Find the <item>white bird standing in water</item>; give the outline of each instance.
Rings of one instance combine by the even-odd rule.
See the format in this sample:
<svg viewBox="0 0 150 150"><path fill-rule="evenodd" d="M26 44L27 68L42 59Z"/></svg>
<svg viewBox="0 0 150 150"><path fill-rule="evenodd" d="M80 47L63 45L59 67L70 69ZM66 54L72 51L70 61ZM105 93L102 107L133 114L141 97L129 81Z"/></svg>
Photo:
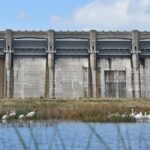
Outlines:
<svg viewBox="0 0 150 150"><path fill-rule="evenodd" d="M138 121L141 121L143 119L143 115L141 111L140 113L139 113L135 115L135 119Z"/></svg>
<svg viewBox="0 0 150 150"><path fill-rule="evenodd" d="M18 119L23 119L25 117L22 113L21 115L19 115Z"/></svg>
<svg viewBox="0 0 150 150"><path fill-rule="evenodd" d="M132 107L130 117L133 118L135 118L135 113L133 108Z"/></svg>
<svg viewBox="0 0 150 150"><path fill-rule="evenodd" d="M126 113L122 114L122 118L126 118L127 117L127 113L125 112Z"/></svg>
<svg viewBox="0 0 150 150"><path fill-rule="evenodd" d="M148 120L150 120L150 114L148 114L147 117Z"/></svg>
<svg viewBox="0 0 150 150"><path fill-rule="evenodd" d="M9 118L9 116L8 111L6 114L2 116L2 120L5 120Z"/></svg>
<svg viewBox="0 0 150 150"><path fill-rule="evenodd" d="M29 112L26 116L27 118L31 118L35 116L35 112L37 111L36 107L32 112Z"/></svg>
<svg viewBox="0 0 150 150"><path fill-rule="evenodd" d="M13 109L9 115L9 117L15 117L16 115L16 113L15 108L14 111Z"/></svg>
<svg viewBox="0 0 150 150"><path fill-rule="evenodd" d="M143 121L147 121L148 120L148 116L146 111L143 116Z"/></svg>

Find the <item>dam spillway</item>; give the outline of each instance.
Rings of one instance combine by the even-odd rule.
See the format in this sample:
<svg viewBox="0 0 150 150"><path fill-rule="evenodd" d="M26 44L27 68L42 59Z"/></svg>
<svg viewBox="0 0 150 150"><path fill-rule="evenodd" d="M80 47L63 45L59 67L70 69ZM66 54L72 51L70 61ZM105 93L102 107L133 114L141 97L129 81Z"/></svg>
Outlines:
<svg viewBox="0 0 150 150"><path fill-rule="evenodd" d="M17 31L8 30L4 31L0 31L0 98L34 98L38 97L61 98L75 98L90 97L97 98L95 97L106 98L150 98L150 32L141 32L137 30L134 30L130 32L100 32L95 30L87 31L56 31L52 30L44 31Z"/></svg>

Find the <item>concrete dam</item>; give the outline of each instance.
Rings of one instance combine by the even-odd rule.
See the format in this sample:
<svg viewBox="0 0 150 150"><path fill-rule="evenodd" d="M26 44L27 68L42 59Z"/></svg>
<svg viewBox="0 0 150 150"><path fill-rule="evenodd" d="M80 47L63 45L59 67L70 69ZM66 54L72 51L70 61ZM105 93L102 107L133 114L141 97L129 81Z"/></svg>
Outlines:
<svg viewBox="0 0 150 150"><path fill-rule="evenodd" d="M99 97L104 98L150 98L150 32L142 32L135 30L131 32L100 32L95 30L79 32L80 31L69 32L51 30L45 31L17 31L7 30L5 31L0 31L0 98L33 98L38 97L61 98Z"/></svg>

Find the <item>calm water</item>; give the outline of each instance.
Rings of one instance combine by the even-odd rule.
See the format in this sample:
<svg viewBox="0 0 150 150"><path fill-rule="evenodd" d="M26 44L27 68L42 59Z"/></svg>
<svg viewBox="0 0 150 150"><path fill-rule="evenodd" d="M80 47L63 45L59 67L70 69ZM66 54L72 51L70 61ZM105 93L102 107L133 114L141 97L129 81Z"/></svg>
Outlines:
<svg viewBox="0 0 150 150"><path fill-rule="evenodd" d="M21 150L26 148L32 150L36 149L43 150L88 150L92 149L93 150L109 149L114 150L121 149L145 150L150 150L150 123L116 123L118 124L110 123L93 123L71 122L25 122L27 123L20 122L10 123L0 123L0 150Z"/></svg>

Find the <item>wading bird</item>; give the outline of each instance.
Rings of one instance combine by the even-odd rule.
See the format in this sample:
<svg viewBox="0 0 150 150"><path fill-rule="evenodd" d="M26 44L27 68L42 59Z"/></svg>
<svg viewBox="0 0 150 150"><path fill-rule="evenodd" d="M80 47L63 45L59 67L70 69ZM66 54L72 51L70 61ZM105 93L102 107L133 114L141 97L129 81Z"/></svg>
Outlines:
<svg viewBox="0 0 150 150"><path fill-rule="evenodd" d="M6 114L2 116L2 120L5 120L9 118L9 113L7 112Z"/></svg>
<svg viewBox="0 0 150 150"><path fill-rule="evenodd" d="M36 108L31 112L29 112L26 116L27 118L31 118L34 117L37 110Z"/></svg>
<svg viewBox="0 0 150 150"><path fill-rule="evenodd" d="M15 117L16 115L16 113L15 108L14 111L13 109L9 115L9 117Z"/></svg>
<svg viewBox="0 0 150 150"><path fill-rule="evenodd" d="M23 119L25 116L22 114L18 116L18 119Z"/></svg>
<svg viewBox="0 0 150 150"><path fill-rule="evenodd" d="M141 111L140 113L136 114L135 117L136 121L142 121L143 117L143 115Z"/></svg>
<svg viewBox="0 0 150 150"><path fill-rule="evenodd" d="M133 118L135 118L135 114L137 113L135 113L133 108L132 107L130 117Z"/></svg>

